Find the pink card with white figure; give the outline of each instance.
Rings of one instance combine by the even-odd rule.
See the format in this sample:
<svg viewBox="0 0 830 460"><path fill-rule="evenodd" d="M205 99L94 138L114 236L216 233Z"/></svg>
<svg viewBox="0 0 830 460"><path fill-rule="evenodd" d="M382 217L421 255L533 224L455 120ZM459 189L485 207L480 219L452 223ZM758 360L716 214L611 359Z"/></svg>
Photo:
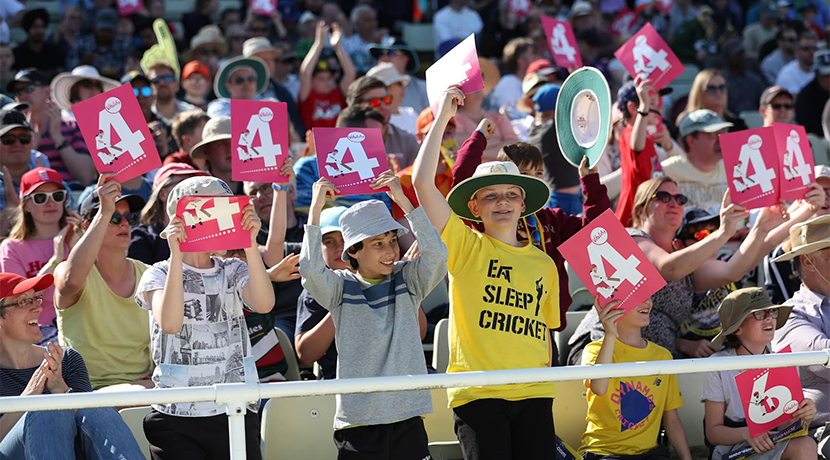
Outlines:
<svg viewBox="0 0 830 460"><path fill-rule="evenodd" d="M243 209L250 203L250 198L246 196L185 196L177 203L176 216L184 220L187 241L180 243L181 252L200 252L230 250L251 247L251 232L242 228Z"/></svg>
<svg viewBox="0 0 830 460"><path fill-rule="evenodd" d="M614 18L609 28L609 30L614 37L626 37L632 34L634 25L635 25L639 17L638 13L628 8L624 8L618 12Z"/></svg>
<svg viewBox="0 0 830 460"><path fill-rule="evenodd" d="M579 68L583 66L581 58L573 30L569 22L543 16L541 16L541 22L547 38L549 47L553 57L557 65L566 68Z"/></svg>
<svg viewBox="0 0 830 460"><path fill-rule="evenodd" d="M571 266L592 295L599 295L599 303L602 308L612 301L622 301L616 308L628 311L634 309L653 294L665 286L666 282L642 251L611 210L607 210L585 227L559 246L558 250Z"/></svg>
<svg viewBox="0 0 830 460"><path fill-rule="evenodd" d="M654 0L654 5L658 11L669 15L671 11L674 4L674 0Z"/></svg>
<svg viewBox="0 0 830 460"><path fill-rule="evenodd" d="M288 177L280 174L280 170L289 154L289 143L287 105L281 102L254 101L231 99L232 161L232 179L238 181L270 182L277 183L288 182Z"/></svg>
<svg viewBox="0 0 830 460"><path fill-rule="evenodd" d="M339 191L340 196L378 193L389 189L385 188L375 190L369 186L379 175L389 169L387 156L380 129L358 128L313 128L313 132L319 176L328 178Z"/></svg>
<svg viewBox="0 0 830 460"><path fill-rule="evenodd" d="M785 368L755 369L745 371L735 376L735 380L745 415L747 424L751 437L755 437L788 421L793 420L793 416L804 397L801 381L796 367L783 367ZM790 352L790 347L778 351L784 353Z"/></svg>
<svg viewBox="0 0 830 460"><path fill-rule="evenodd" d="M467 94L484 89L484 85L475 43L475 35L472 34L453 48L426 70L426 82L428 99L434 115L437 115L438 105L445 90L451 86L459 85L463 93Z"/></svg>
<svg viewBox="0 0 830 460"><path fill-rule="evenodd" d="M145 6L143 0L116 0L119 16L126 17L139 12L145 9Z"/></svg>
<svg viewBox="0 0 830 460"><path fill-rule="evenodd" d="M683 65L668 45L659 35L650 23L646 24L616 51L615 55L632 77L642 74L651 80L652 86L657 90L662 89L684 71Z"/></svg>
<svg viewBox="0 0 830 460"><path fill-rule="evenodd" d="M778 123L774 123L772 127L775 135L779 164L780 198L787 200L803 199L805 194L809 189L809 184L815 181L815 163L811 148L804 126Z"/></svg>
<svg viewBox="0 0 830 460"><path fill-rule="evenodd" d="M255 14L269 16L269 17L273 15L277 8L277 0L250 0L250 8Z"/></svg>
<svg viewBox="0 0 830 460"><path fill-rule="evenodd" d="M128 83L104 93L73 105L72 110L98 173L116 173L115 179L121 183L161 167L161 161L156 146L133 91L132 86Z"/></svg>
<svg viewBox="0 0 830 460"><path fill-rule="evenodd" d="M728 182L732 202L751 209L775 205L779 203L778 156L773 128L769 127L765 127L718 135Z"/></svg>

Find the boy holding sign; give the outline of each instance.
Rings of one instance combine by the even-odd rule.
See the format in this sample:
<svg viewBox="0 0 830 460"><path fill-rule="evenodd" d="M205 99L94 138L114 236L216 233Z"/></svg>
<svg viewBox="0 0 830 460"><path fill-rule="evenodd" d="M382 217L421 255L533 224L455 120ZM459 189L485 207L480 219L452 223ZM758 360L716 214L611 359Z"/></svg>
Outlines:
<svg viewBox="0 0 830 460"><path fill-rule="evenodd" d="M742 371L731 370L706 373L701 398L705 403L705 426L706 438L714 447L713 460L733 458L729 455L750 446L757 454L752 459L776 460L780 459L799 460L817 459L817 447L815 441L807 435L774 443L768 431L753 437L747 423L744 407L746 402L741 398L735 377ZM728 348L712 355L712 357L756 355L771 352L770 344L774 336L774 331L786 323L793 307L773 305L767 293L761 288L747 288L735 291L726 297L719 308L722 332L712 340L711 346L717 350L725 341ZM815 416L816 408L812 400L804 398L790 414L792 419L802 419L808 426ZM782 382L774 382L770 379L767 383L767 388ZM781 415L786 408L786 402L781 402Z"/></svg>

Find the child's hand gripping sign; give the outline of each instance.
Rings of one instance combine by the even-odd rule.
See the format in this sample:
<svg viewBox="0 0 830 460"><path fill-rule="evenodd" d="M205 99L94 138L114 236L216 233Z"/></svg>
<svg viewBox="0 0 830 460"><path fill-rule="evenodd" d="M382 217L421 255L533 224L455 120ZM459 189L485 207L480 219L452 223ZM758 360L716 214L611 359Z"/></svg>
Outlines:
<svg viewBox="0 0 830 460"><path fill-rule="evenodd" d="M628 312L666 285L666 282L612 212L609 209L557 248L572 267L592 295L599 296L599 306L603 308L612 301L621 301L617 308Z"/></svg>
<svg viewBox="0 0 830 460"><path fill-rule="evenodd" d="M583 66L573 30L569 22L543 16L541 19L542 25L546 35L551 53L557 65L563 67L571 69L576 69Z"/></svg>
<svg viewBox="0 0 830 460"><path fill-rule="evenodd" d="M202 252L238 249L251 247L251 231L243 229L243 210L250 202L250 198L243 196L185 196L177 203L176 216L184 222L186 240L180 243L180 251L185 252Z"/></svg>
<svg viewBox="0 0 830 460"><path fill-rule="evenodd" d="M744 206L748 209L759 208L779 204L779 179L776 171L778 167L778 156L774 133L772 127L768 127L723 134L719 135L719 140L726 170L730 193L733 203Z"/></svg>
<svg viewBox="0 0 830 460"><path fill-rule="evenodd" d="M122 183L160 167L161 161L152 136L130 84L126 84L72 106L77 122L94 163L99 174L115 173L114 179Z"/></svg>
<svg viewBox="0 0 830 460"><path fill-rule="evenodd" d="M386 191L386 188L376 190L371 188L371 184L380 174L388 169L388 161L380 130L365 128L314 128L313 133L316 152L318 170L320 177L326 177L332 182L342 195L370 194Z"/></svg>
<svg viewBox="0 0 830 460"><path fill-rule="evenodd" d="M288 156L289 142L287 109L285 103L241 100L231 99L232 158L232 180L245 181L282 183L289 181L288 177L279 173Z"/></svg>
<svg viewBox="0 0 830 460"><path fill-rule="evenodd" d="M452 86L459 86L463 93L467 94L484 89L484 85L477 53L474 33L457 45L426 70L426 82L428 99L434 115L438 116L438 105L445 90Z"/></svg>
<svg viewBox="0 0 830 460"><path fill-rule="evenodd" d="M787 200L803 199L809 188L809 184L815 181L815 162L805 128L801 125L793 125L778 123L774 123L772 127L777 147L779 165L781 172L779 177L780 185L780 198Z"/></svg>
<svg viewBox="0 0 830 460"><path fill-rule="evenodd" d="M648 22L615 52L616 56L633 78L639 75L651 80L655 90L659 90L666 86L684 71L684 67L671 49Z"/></svg>

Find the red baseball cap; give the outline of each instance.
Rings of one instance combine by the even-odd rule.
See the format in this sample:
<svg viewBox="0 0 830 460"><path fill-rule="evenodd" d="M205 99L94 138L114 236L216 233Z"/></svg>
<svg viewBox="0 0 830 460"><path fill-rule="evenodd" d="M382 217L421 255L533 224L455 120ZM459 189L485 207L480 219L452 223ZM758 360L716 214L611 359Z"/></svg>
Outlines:
<svg viewBox="0 0 830 460"><path fill-rule="evenodd" d="M202 62L197 60L194 60L187 63L182 71L182 80L186 80L188 78L194 73L198 73L202 75L207 79L210 80L210 76L208 68Z"/></svg>
<svg viewBox="0 0 830 460"><path fill-rule="evenodd" d="M157 171L153 181L153 189L155 189L162 185L170 176L177 175L192 177L195 176L210 176L210 174L205 171L196 169L185 163L174 162L163 166Z"/></svg>
<svg viewBox="0 0 830 460"><path fill-rule="evenodd" d="M53 274L47 274L27 279L19 275L11 273L0 273L0 301L8 297L21 294L33 289L37 292L43 291L52 285L54 281Z"/></svg>
<svg viewBox="0 0 830 460"><path fill-rule="evenodd" d="M34 191L39 186L46 183L57 183L61 188L65 189L62 180L62 178L58 172L52 169L43 167L37 167L23 174L20 185L20 199L22 200Z"/></svg>
<svg viewBox="0 0 830 460"><path fill-rule="evenodd" d="M556 69L549 60L545 59L539 59L530 63L527 68L526 73L527 74L537 73L542 76L547 75L554 73Z"/></svg>

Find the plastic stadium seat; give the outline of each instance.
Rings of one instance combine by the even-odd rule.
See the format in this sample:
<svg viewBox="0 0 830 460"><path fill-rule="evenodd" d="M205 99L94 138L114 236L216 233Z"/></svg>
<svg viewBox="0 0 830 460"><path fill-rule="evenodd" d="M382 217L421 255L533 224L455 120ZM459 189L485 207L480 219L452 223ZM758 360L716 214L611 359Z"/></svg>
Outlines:
<svg viewBox="0 0 830 460"><path fill-rule="evenodd" d="M556 395L553 406L554 424L556 435L574 449L579 449L582 435L585 431L587 424L587 410L586 389L582 380L577 381L556 382Z"/></svg>
<svg viewBox="0 0 830 460"><path fill-rule="evenodd" d="M570 306L569 311L573 311L588 310L593 307L593 297L590 293L587 288L582 288L571 293L572 301Z"/></svg>
<svg viewBox="0 0 830 460"><path fill-rule="evenodd" d="M758 110L752 111L744 111L739 114L739 117L742 119L749 129L757 128L763 126L763 117Z"/></svg>
<svg viewBox="0 0 830 460"><path fill-rule="evenodd" d="M677 376L684 402L684 405L678 409L678 414L681 418L689 445L693 447L698 446L704 446L703 425L704 415L705 417L704 403L700 401L703 383L704 374L681 374Z"/></svg>
<svg viewBox="0 0 830 460"><path fill-rule="evenodd" d="M454 423L452 410L448 408L447 390L443 389L431 389L433 408L434 413L426 415L424 423L429 439L430 452L435 460L462 460L461 450L454 431Z"/></svg>
<svg viewBox="0 0 830 460"><path fill-rule="evenodd" d="M449 328L449 318L444 318L437 323L434 330L434 341L432 359L432 366L435 371L441 373L445 373L448 367L449 359L449 340L448 336Z"/></svg>
<svg viewBox="0 0 830 460"><path fill-rule="evenodd" d="M281 346L288 364L288 369L285 374L286 379L290 381L296 381L300 380L299 367L296 355L294 351L293 345L284 331L277 327L275 327L280 346Z"/></svg>
<svg viewBox="0 0 830 460"><path fill-rule="evenodd" d="M301 459L332 460L337 457L337 450L333 441L333 423L336 405L334 395L328 396L315 396L291 398L273 398L267 402L263 411L261 425L262 455L264 459Z"/></svg>
<svg viewBox="0 0 830 460"><path fill-rule="evenodd" d="M421 307L425 314L429 314L429 312L438 307L449 304L448 288L446 281L442 280L427 296L421 303Z"/></svg>
<svg viewBox="0 0 830 460"><path fill-rule="evenodd" d="M143 431L143 418L152 410L150 406L144 406L140 407L133 407L120 410L119 413L125 423L131 431L137 442L140 449L145 455L146 459L150 460L150 445Z"/></svg>
<svg viewBox="0 0 830 460"><path fill-rule="evenodd" d="M554 333L554 337L559 353L559 362L564 363L567 359L569 350L568 341L571 336L574 332L579 324L588 312L587 310L585 311L567 311L566 316L567 325L564 331Z"/></svg>

